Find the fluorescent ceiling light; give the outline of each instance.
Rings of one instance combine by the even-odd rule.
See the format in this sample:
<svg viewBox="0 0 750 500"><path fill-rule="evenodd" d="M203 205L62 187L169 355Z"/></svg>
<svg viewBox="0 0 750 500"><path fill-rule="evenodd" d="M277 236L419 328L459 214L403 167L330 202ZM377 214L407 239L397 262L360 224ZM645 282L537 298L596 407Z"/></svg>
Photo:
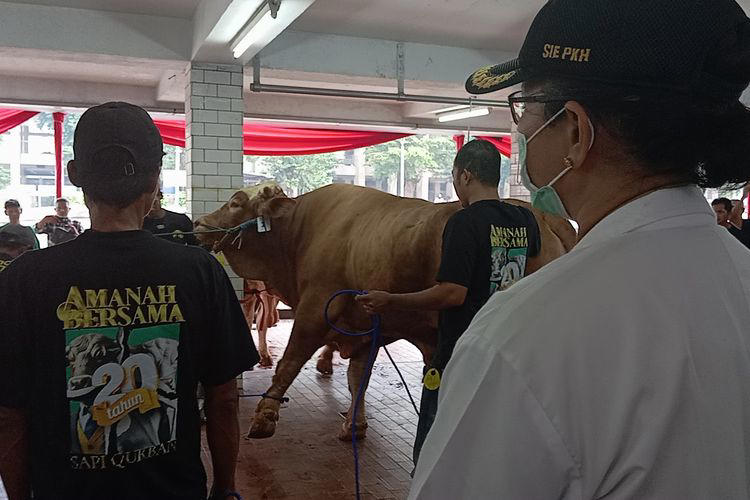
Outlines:
<svg viewBox="0 0 750 500"><path fill-rule="evenodd" d="M266 37L273 27L275 19L272 16L268 2L265 2L263 6L257 10L245 27L238 34L232 47L234 58L239 58L255 43Z"/></svg>
<svg viewBox="0 0 750 500"><path fill-rule="evenodd" d="M474 108L456 111L442 114L438 116L438 122L442 123L447 122L464 119L488 115L490 111L489 107L474 107Z"/></svg>
<svg viewBox="0 0 750 500"><path fill-rule="evenodd" d="M432 113L438 114L446 113L454 111L469 109L471 107L468 105L456 105L458 106L453 106L432 111Z"/></svg>

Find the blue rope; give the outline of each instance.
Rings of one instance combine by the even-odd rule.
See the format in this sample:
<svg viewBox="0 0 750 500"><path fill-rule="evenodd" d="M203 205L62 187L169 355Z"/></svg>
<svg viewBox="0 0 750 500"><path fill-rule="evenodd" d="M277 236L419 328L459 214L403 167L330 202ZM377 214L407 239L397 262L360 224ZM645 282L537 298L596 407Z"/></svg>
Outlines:
<svg viewBox="0 0 750 500"><path fill-rule="evenodd" d="M328 312L332 301L339 296L344 295L363 295L367 292L359 290L340 290L331 296L326 305L324 312L325 322L335 331L343 335L354 337L372 336L371 346L365 373L362 378L360 384L354 403L354 407L352 415L352 444L354 457L356 498L360 500L360 480L359 457L356 436L356 421L359 403L363 396L366 381L369 373L372 369L380 342L380 330L381 320L379 315L373 315L370 330L362 332L353 332L341 329L330 320Z"/></svg>

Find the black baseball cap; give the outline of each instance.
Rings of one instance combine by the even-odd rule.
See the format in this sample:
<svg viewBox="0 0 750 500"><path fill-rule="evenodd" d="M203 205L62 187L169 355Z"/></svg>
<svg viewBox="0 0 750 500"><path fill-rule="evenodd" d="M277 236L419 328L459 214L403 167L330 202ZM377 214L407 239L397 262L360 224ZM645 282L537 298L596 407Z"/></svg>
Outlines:
<svg viewBox="0 0 750 500"><path fill-rule="evenodd" d="M750 82L750 21L735 0L549 0L533 20L517 59L501 64L480 68L467 79L466 90L471 94L482 94L509 87L531 79L554 77L570 78L618 88L665 91L710 97L737 99Z"/></svg>
<svg viewBox="0 0 750 500"><path fill-rule="evenodd" d="M31 230L27 227L16 225L11 225L9 224L0 229L0 245L11 246L26 246L30 248L33 248L35 241Z"/></svg>
<svg viewBox="0 0 750 500"><path fill-rule="evenodd" d="M76 127L73 146L76 165L83 175L93 174L111 176L126 176L138 174L154 173L164 154L161 135L148 113L140 107L126 102L109 102L104 104L90 108L83 113ZM134 160L123 165L96 164L93 160L96 153L108 147L119 147L129 152Z"/></svg>

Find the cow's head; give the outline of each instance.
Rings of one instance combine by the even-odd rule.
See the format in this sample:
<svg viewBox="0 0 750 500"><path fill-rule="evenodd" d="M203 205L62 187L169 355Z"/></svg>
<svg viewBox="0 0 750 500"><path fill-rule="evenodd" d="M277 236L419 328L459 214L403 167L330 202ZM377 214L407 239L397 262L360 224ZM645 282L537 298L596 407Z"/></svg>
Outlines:
<svg viewBox="0 0 750 500"><path fill-rule="evenodd" d="M274 182L270 181L239 190L219 209L212 213L198 219L195 223L195 229L202 244L215 250L222 250L235 239L235 235L226 235L219 232L207 232L199 234L204 231L214 231L218 228L226 229L235 227L259 217L270 219L270 229L274 229L273 219L277 219L290 211L295 206L296 202L286 196L280 186ZM256 224L246 228L245 233L254 233L258 231Z"/></svg>

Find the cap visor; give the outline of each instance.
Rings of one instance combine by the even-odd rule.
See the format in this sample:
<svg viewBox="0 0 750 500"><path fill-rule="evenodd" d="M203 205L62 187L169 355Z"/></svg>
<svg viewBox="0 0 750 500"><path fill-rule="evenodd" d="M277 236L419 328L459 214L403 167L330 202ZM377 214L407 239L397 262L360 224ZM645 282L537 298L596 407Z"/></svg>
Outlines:
<svg viewBox="0 0 750 500"><path fill-rule="evenodd" d="M518 59L515 59L504 63L492 66L486 66L475 71L467 80L465 86L468 93L475 94L484 94L492 92L518 84L528 79L527 72L521 68Z"/></svg>

